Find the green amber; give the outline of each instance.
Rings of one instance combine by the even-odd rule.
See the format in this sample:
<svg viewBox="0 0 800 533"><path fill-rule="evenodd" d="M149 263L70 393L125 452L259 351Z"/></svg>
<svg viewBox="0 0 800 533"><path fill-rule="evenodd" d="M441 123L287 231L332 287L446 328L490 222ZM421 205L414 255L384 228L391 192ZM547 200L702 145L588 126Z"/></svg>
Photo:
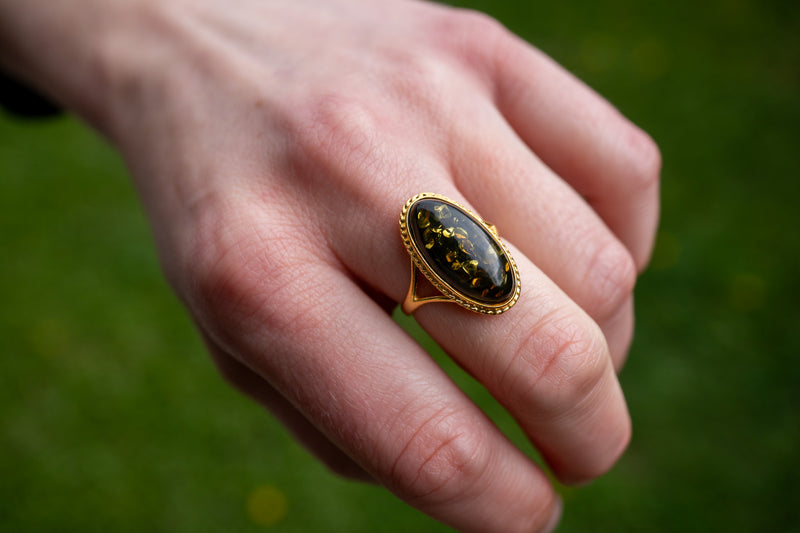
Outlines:
<svg viewBox="0 0 800 533"><path fill-rule="evenodd" d="M515 281L509 260L504 249L487 228L459 207L435 198L424 198L414 203L409 210L407 222L410 236L424 262L435 275L460 294L482 304L489 305L499 305L505 303L514 295Z"/></svg>

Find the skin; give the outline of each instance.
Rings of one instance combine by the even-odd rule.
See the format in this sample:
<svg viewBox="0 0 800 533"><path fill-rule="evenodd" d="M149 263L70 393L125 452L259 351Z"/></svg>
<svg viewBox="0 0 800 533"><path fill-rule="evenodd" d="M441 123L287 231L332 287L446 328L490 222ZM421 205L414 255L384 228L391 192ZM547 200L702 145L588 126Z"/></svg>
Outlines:
<svg viewBox="0 0 800 533"><path fill-rule="evenodd" d="M190 0L0 0L0 64L97 127L123 153L150 219L165 274L195 320L222 375L273 412L319 458L340 474L379 482L408 503L461 531L550 531L557 523L561 505L545 474L505 438L387 313L404 298L409 282L409 259L399 238L398 217L405 200L421 191L436 192L459 201L496 225L519 266L523 291L513 310L493 318L447 304L425 305L414 314L421 326L512 413L562 483L583 483L607 471L623 453L631 434L630 420L615 371L622 367L632 335L634 278L648 262L658 217L659 152L652 140L600 97L541 53L481 14L404 0L300 0L291 2Z"/></svg>

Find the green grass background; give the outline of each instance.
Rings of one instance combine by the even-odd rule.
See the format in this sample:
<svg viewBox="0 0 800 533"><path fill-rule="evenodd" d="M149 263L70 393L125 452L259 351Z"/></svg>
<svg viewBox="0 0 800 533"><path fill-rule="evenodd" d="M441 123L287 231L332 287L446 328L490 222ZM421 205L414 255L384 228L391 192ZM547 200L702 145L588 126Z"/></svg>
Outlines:
<svg viewBox="0 0 800 533"><path fill-rule="evenodd" d="M635 436L627 454L610 474L581 489L563 489L566 511L561 531L768 532L800 531L800 310L800 218L797 204L800 191L800 4L792 1L729 0L656 2L618 0L537 3L481 0L469 5L489 12L580 76L654 136L663 151L663 218L653 264L637 285L637 334L628 365L621 375L634 421ZM224 384L213 369L187 317L162 280L145 222L118 156L89 130L72 119L29 123L1 117L0 132L0 531L324 532L445 531L442 527L378 489L338 480L309 458L267 414ZM432 352L515 440L522 442L512 422L484 392L431 347Z"/></svg>

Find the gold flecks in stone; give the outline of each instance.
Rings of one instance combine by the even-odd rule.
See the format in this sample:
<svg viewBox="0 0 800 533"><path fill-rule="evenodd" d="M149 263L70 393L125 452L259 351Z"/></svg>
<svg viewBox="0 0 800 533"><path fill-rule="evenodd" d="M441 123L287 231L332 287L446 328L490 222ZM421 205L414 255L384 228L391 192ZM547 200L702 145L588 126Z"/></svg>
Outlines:
<svg viewBox="0 0 800 533"><path fill-rule="evenodd" d="M433 273L457 291L478 302L489 305L501 304L512 298L516 289L514 277L510 275L510 262L504 250L486 228L460 209L435 198L423 198L411 206L409 213L409 236L415 241L423 259Z"/></svg>

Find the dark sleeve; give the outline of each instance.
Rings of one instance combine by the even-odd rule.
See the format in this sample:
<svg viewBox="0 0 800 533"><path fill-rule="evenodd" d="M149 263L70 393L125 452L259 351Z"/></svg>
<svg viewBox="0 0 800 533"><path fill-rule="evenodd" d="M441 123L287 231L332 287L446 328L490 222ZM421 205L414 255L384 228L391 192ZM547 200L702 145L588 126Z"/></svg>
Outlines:
<svg viewBox="0 0 800 533"><path fill-rule="evenodd" d="M0 106L10 113L22 117L31 118L55 116L61 113L61 109L57 106L30 88L15 80L9 77L0 70Z"/></svg>

